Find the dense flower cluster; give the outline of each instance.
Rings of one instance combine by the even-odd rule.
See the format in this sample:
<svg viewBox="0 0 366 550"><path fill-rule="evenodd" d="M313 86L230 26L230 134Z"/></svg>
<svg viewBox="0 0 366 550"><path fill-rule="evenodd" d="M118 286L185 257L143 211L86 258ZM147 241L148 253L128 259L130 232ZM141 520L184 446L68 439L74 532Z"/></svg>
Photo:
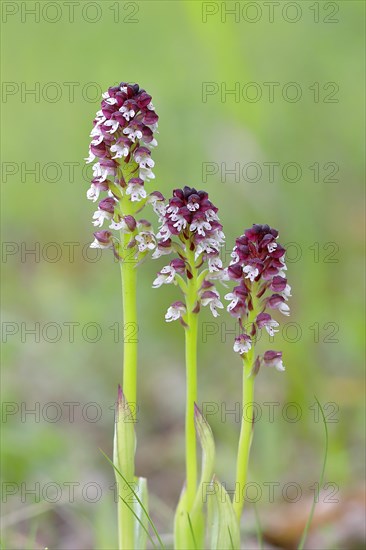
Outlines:
<svg viewBox="0 0 366 550"><path fill-rule="evenodd" d="M136 229L136 222L131 215L125 216L123 212L123 200L137 203L134 212L140 209L148 199L144 184L155 177L152 171L154 163L151 157L151 148L157 144L154 134L157 129L158 116L155 112L150 95L136 84L122 83L120 85L111 87L103 95L101 106L94 120L87 163L93 163L93 178L86 197L94 202L98 200L101 192L107 192L107 197L101 200L93 217L93 225L101 228L106 220L110 224L109 229L133 233ZM111 231L102 230L96 232L93 247L107 248L113 247L114 239Z"/></svg>
<svg viewBox="0 0 366 550"><path fill-rule="evenodd" d="M285 315L289 315L288 299L291 295L291 290L286 278L285 249L277 242L278 232L267 225L253 225L252 228L246 230L243 235L238 238L232 253L232 260L227 270L228 278L238 283L236 287L224 297L230 301L227 309L233 317L238 318L241 334L235 339L234 350L242 355L248 353L253 344L253 339L259 329L265 328L272 337L280 324L266 310L278 310ZM282 362L282 353L269 350L256 363L257 369L262 361L268 366L273 366L280 370L284 370Z"/></svg>
<svg viewBox="0 0 366 550"><path fill-rule="evenodd" d="M172 197L166 206L160 199L155 201L154 208L158 215L161 225L157 236L158 242L153 258L174 252L178 254L178 258L174 259L158 273L153 285L156 289L163 284L178 283L181 279L181 275L186 274L188 281L198 277L198 270L202 267L205 272L200 279L196 297L195 312L199 311L200 305L209 306L214 316L218 315L217 309L223 308L219 295L210 279L220 276L222 272L222 264L219 254L224 241L222 227L217 214L218 210L209 199L207 192L198 190L186 186L182 189L175 189ZM178 319L184 322L186 307L182 302L175 302L168 310L166 317L167 322Z"/></svg>

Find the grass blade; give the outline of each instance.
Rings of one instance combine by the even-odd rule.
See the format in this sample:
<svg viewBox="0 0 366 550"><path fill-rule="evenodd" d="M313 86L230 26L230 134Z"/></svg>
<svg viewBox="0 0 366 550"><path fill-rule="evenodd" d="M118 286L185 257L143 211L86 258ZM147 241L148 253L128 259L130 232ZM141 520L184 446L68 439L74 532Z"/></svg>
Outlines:
<svg viewBox="0 0 366 550"><path fill-rule="evenodd" d="M322 417L325 433L325 446L323 464L321 473L319 481L319 491L323 485L326 465L327 461L328 447L328 431L327 424L323 409L317 397L314 396L317 403L319 407ZM316 504L319 496L315 493L313 502L309 516L302 535L298 548L298 550L303 550L304 546L307 536L313 517L315 509Z"/></svg>
<svg viewBox="0 0 366 550"><path fill-rule="evenodd" d="M129 486L133 494L140 505L144 513L154 532L159 542L160 546L163 550L165 550L165 546L162 542L158 532L151 518L141 500L135 491L131 486L123 475L119 470L113 463L109 457L100 449L99 449L104 456L112 466L125 483ZM140 523L142 522L141 521L138 517Z"/></svg>
<svg viewBox="0 0 366 550"><path fill-rule="evenodd" d="M119 495L119 497L122 501L132 513L138 521L140 525L143 529L147 535L154 548L157 548L148 530L143 523L137 514L133 509L123 497Z"/></svg>
<svg viewBox="0 0 366 550"><path fill-rule="evenodd" d="M197 544L191 520L189 513L187 513L187 517L191 534L194 545L194 549L197 550Z"/></svg>

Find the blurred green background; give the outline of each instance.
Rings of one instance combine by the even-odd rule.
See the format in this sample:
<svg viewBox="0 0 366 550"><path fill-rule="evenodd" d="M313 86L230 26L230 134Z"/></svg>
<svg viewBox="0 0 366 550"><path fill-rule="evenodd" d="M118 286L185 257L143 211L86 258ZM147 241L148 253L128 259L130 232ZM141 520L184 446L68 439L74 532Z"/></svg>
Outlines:
<svg viewBox="0 0 366 550"><path fill-rule="evenodd" d="M278 3L272 18L268 3L175 1L109 2L75 2L73 17L66 2L2 2L2 201L3 278L2 295L3 359L2 384L3 548L116 548L115 504L113 498L113 472L98 448L112 455L113 405L122 370L122 344L115 331L122 322L119 269L107 251L100 258L86 248L92 237L93 204L87 201L88 175L82 162L88 151L89 134L101 92L119 81L137 82L149 92L160 117L158 147L154 152L156 180L149 186L169 196L174 187L188 185L206 189L219 208L230 252L236 236L253 223L267 223L280 230L280 242L288 246L288 277L293 289L292 311L273 347L284 350L285 374L261 370L256 387L256 400L263 413L256 425L249 479L264 490L257 504L264 530L273 531L272 524L284 526L295 508L300 519L307 514L322 462L324 431L315 406L314 393L326 408L330 441L325 494L343 503L363 492L364 451L363 342L363 187L364 3L359 1ZM176 288L151 289L152 280L165 261L147 261L139 270L139 405L137 471L149 479L151 512L162 533L172 533L172 515L184 478L184 337L181 325L164 323L165 309L178 297ZM241 377L240 361L232 351L233 321L223 312L215 326L208 311L202 311L199 350L199 403L218 403L218 412L209 417L217 445L217 475L232 489L238 429ZM334 519L330 515L312 536L316 548L351 548L348 528L328 530ZM298 503L287 503L282 491L288 481L298 483L302 492ZM252 537L253 509L249 503L244 528ZM265 483L280 482L271 503ZM272 422L265 403L276 403ZM363 530L358 519L350 531ZM267 163L275 163L273 179ZM75 498L68 498L74 483ZM328 506L321 497L320 510ZM240 174L224 173L235 168ZM238 95L224 93L236 89Z"/></svg>

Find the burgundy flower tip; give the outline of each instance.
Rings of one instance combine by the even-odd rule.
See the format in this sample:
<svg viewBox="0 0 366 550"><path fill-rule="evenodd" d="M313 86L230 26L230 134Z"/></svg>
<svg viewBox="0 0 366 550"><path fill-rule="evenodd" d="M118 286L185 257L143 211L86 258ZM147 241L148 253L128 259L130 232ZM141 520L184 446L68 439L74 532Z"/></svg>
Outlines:
<svg viewBox="0 0 366 550"><path fill-rule="evenodd" d="M212 299L217 298L217 293L213 291L207 290L203 292L201 296L202 299Z"/></svg>
<svg viewBox="0 0 366 550"><path fill-rule="evenodd" d="M100 242L105 243L109 241L112 235L111 231L103 230L102 231L98 231L94 233L95 238L97 238Z"/></svg>
<svg viewBox="0 0 366 550"><path fill-rule="evenodd" d="M274 276L271 282L271 289L276 292L282 292L286 287L287 282L286 278L279 276Z"/></svg>
<svg viewBox="0 0 366 550"><path fill-rule="evenodd" d="M93 232L94 238L93 244L92 242L90 246L92 248L110 249L108 248L110 248L114 250L114 244L113 235L110 231L102 230L94 233Z"/></svg>
<svg viewBox="0 0 366 550"><path fill-rule="evenodd" d="M256 322L260 329L262 325L263 327L263 323L265 323L271 320L272 319L270 315L268 313L262 312L257 317Z"/></svg>
<svg viewBox="0 0 366 550"><path fill-rule="evenodd" d="M260 369L261 363L261 361L259 357L257 356L254 363L252 370L252 374L255 376L257 375Z"/></svg>
<svg viewBox="0 0 366 550"><path fill-rule="evenodd" d="M272 361L275 359L282 358L282 352L280 352L272 350L269 350L264 353L264 360L267 362Z"/></svg>
<svg viewBox="0 0 366 550"><path fill-rule="evenodd" d="M210 281L206 279L204 279L204 280L201 287L202 290L206 290L214 287L214 284Z"/></svg>
<svg viewBox="0 0 366 550"><path fill-rule="evenodd" d="M157 114L153 111L146 111L142 118L143 123L148 126L153 125L155 125L158 121L159 118Z"/></svg>
<svg viewBox="0 0 366 550"><path fill-rule="evenodd" d="M204 418L201 411L196 402L194 402L194 414L197 419Z"/></svg>
<svg viewBox="0 0 366 550"><path fill-rule="evenodd" d="M151 223L147 220L145 219L141 219L138 221L138 225L146 228L150 228L151 227Z"/></svg>
<svg viewBox="0 0 366 550"><path fill-rule="evenodd" d="M244 234L249 240L257 243L259 242L268 234L275 238L278 236L278 231L269 227L267 224L263 225L257 224L253 224L252 228L245 230Z"/></svg>
<svg viewBox="0 0 366 550"><path fill-rule="evenodd" d="M185 309L185 305L184 302L180 301L175 301L172 305L172 306L177 307L184 307Z"/></svg>
<svg viewBox="0 0 366 550"><path fill-rule="evenodd" d="M112 197L108 197L99 202L99 209L103 210L112 214L114 213L115 206L116 202Z"/></svg>
<svg viewBox="0 0 366 550"><path fill-rule="evenodd" d="M166 239L168 240L159 242L159 248L164 249L164 248L169 249L171 248L172 243L171 239Z"/></svg>
<svg viewBox="0 0 366 550"><path fill-rule="evenodd" d="M238 262L237 264L230 265L228 268L228 274L231 279L239 279L242 277L243 271L241 266Z"/></svg>
<svg viewBox="0 0 366 550"><path fill-rule="evenodd" d="M267 303L268 306L273 309L277 309L282 313L285 315L289 315L290 309L288 305L287 305L284 297L278 294L273 294L272 296L268 298Z"/></svg>
<svg viewBox="0 0 366 550"><path fill-rule="evenodd" d="M156 198L156 200L162 201L166 200L165 199L162 193L158 191L155 191L150 194L150 197L152 197Z"/></svg>
<svg viewBox="0 0 366 550"><path fill-rule="evenodd" d="M132 215L128 215L123 218L129 230L132 232L136 229L137 224L135 219Z"/></svg>
<svg viewBox="0 0 366 550"><path fill-rule="evenodd" d="M283 366L282 357L282 352L275 351L271 350L265 352L263 358L266 366L273 367L280 371L284 371L285 367Z"/></svg>
<svg viewBox="0 0 366 550"><path fill-rule="evenodd" d="M124 397L122 388L120 384L118 384L118 404L122 404L124 400Z"/></svg>
<svg viewBox="0 0 366 550"><path fill-rule="evenodd" d="M185 272L186 264L186 262L180 258L175 258L170 262L170 266L173 267L176 272L181 274Z"/></svg>
<svg viewBox="0 0 366 550"><path fill-rule="evenodd" d="M128 183L131 184L138 185L142 185L142 186L144 185L144 181L140 178L138 177L134 177L136 178L131 178Z"/></svg>

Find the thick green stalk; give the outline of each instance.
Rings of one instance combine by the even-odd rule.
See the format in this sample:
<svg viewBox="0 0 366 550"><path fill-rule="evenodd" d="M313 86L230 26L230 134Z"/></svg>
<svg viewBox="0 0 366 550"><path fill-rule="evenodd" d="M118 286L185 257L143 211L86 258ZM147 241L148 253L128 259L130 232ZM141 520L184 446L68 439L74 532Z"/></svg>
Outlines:
<svg viewBox="0 0 366 550"><path fill-rule="evenodd" d="M123 305L123 340L124 344L123 359L123 392L130 410L130 414L127 422L135 421L137 409L137 320L136 294L137 272L135 262L128 258L128 254L124 254L124 259L121 263L122 289ZM134 539L134 516L124 502L119 498L118 507L118 516L119 550L129 550L135 548ZM120 464L121 471L129 484L134 484L134 449L124 449L122 460L123 464ZM120 495L126 499L130 498L131 492L117 475L117 483L122 485L123 489L119 491ZM121 427L121 433L130 428L126 425Z"/></svg>
<svg viewBox="0 0 366 550"><path fill-rule="evenodd" d="M188 511L192 509L196 493L197 485L197 462L196 437L194 415L194 405L197 400L197 348L198 326L198 313L192 311L195 309L197 301L197 271L195 267L194 253L190 253L188 257L192 272L192 278L187 281L186 305L187 309L186 321L188 326L185 330L186 379L186 414L185 418L186 456L186 503Z"/></svg>
<svg viewBox="0 0 366 550"><path fill-rule="evenodd" d="M252 421L253 413L254 386L255 376L251 375L253 355L250 350L243 361L243 412L237 458L235 492L233 504L234 510L239 521L244 505L245 485L247 477L248 466L253 427Z"/></svg>
<svg viewBox="0 0 366 550"><path fill-rule="evenodd" d="M185 336L186 364L186 415L185 419L186 431L186 472L187 494L187 505L189 511L193 505L197 486L197 468L196 445L196 438L194 418L194 403L197 402L197 331L198 325L197 320L197 314L193 314L187 315L187 320L190 327L186 329Z"/></svg>

